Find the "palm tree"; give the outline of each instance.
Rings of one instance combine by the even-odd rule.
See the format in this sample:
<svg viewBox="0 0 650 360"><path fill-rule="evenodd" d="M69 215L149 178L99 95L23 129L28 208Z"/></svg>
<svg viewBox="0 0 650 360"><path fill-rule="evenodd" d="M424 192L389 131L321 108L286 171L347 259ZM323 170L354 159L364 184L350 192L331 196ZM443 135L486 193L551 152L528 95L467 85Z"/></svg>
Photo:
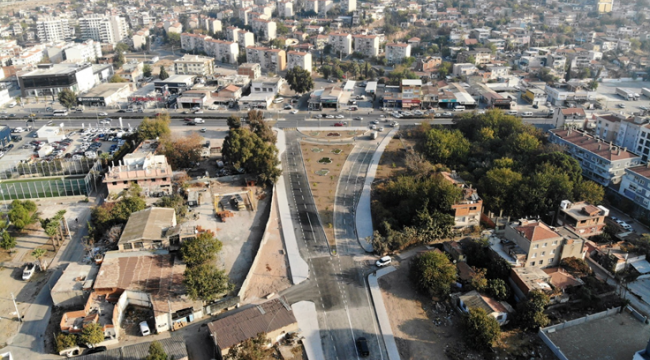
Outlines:
<svg viewBox="0 0 650 360"><path fill-rule="evenodd" d="M46 270L46 266L44 264L42 260L43 256L46 254L46 250L41 248L37 248L33 250L31 254L39 263L39 266L43 272L44 271Z"/></svg>

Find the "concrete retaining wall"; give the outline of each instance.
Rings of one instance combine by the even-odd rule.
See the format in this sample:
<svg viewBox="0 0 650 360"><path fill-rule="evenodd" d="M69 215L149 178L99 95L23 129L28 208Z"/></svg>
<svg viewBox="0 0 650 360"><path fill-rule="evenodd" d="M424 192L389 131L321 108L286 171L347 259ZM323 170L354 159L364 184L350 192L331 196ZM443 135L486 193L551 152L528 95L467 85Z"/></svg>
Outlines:
<svg viewBox="0 0 650 360"><path fill-rule="evenodd" d="M272 193L272 198L270 204L271 206L267 223L265 227L264 233L256 254L246 277L237 295L237 296L243 300L245 300L244 296L250 281L254 273L253 269L254 270L260 260L262 256L262 252L260 251L268 240L269 236L269 227L273 219L272 216L274 208L277 204L275 203L276 199L276 189L274 185Z"/></svg>
<svg viewBox="0 0 650 360"><path fill-rule="evenodd" d="M544 332L541 328L538 333L538 335L542 340L556 356L559 360L568 360L568 359L563 353L552 341Z"/></svg>

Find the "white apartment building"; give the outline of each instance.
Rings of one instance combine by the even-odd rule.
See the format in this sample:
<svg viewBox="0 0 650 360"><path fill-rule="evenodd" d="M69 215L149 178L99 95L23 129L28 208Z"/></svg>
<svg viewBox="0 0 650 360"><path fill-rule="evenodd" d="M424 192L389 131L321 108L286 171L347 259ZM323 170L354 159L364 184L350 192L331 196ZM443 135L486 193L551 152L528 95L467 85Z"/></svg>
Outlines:
<svg viewBox="0 0 650 360"><path fill-rule="evenodd" d="M262 71L278 73L286 69L286 52L281 49L272 49L264 47L246 47L246 54L247 62L260 64Z"/></svg>
<svg viewBox="0 0 650 360"><path fill-rule="evenodd" d="M102 56L101 44L89 39L83 43L74 45L63 50L64 56L64 60L70 62L90 62L94 63L96 60Z"/></svg>
<svg viewBox="0 0 650 360"><path fill-rule="evenodd" d="M312 54L308 52L300 52L291 50L287 54L287 71L297 66L299 66L307 71L312 72Z"/></svg>
<svg viewBox="0 0 650 360"><path fill-rule="evenodd" d="M61 19L49 17L40 19L36 22L37 34L38 38L41 43L52 42L67 41L71 39L71 33L68 21L68 19Z"/></svg>
<svg viewBox="0 0 650 360"><path fill-rule="evenodd" d="M348 13L353 12L357 10L357 4L356 0L342 0L340 4L341 8L341 9L344 13Z"/></svg>
<svg viewBox="0 0 650 360"><path fill-rule="evenodd" d="M181 48L184 50L189 52L194 51L204 51L204 44L207 39L211 39L209 36L205 35L198 34L182 33L180 37L181 43Z"/></svg>
<svg viewBox="0 0 650 360"><path fill-rule="evenodd" d="M222 22L219 20L212 18L206 18L208 19L204 19L204 27L208 32L217 33L222 31Z"/></svg>
<svg viewBox="0 0 650 360"><path fill-rule="evenodd" d="M279 17L284 18L291 18L295 15L294 14L293 2L292 2L288 0L284 0L286 1L282 1L278 2L278 11Z"/></svg>
<svg viewBox="0 0 650 360"><path fill-rule="evenodd" d="M254 33L261 35L261 39L269 41L274 39L277 37L276 28L276 24L274 21L264 20L266 19L254 18L251 23Z"/></svg>
<svg viewBox="0 0 650 360"><path fill-rule="evenodd" d="M411 45L402 43L390 43L386 45L386 59L389 63L394 64L398 64L402 62L406 58L411 56Z"/></svg>
<svg viewBox="0 0 650 360"><path fill-rule="evenodd" d="M312 11L316 13L318 13L319 9L319 4L318 0L306 0L304 3L304 8L305 12L309 12Z"/></svg>
<svg viewBox="0 0 650 360"><path fill-rule="evenodd" d="M174 61L174 67L176 75L195 75L206 76L214 74L214 58L211 57L194 55L185 54L183 57Z"/></svg>
<svg viewBox="0 0 650 360"><path fill-rule="evenodd" d="M96 15L79 19L79 24L81 32L81 36L83 40L91 39L103 43L115 44L125 39L128 35L128 25L126 19L118 16L105 17Z"/></svg>
<svg viewBox="0 0 650 360"><path fill-rule="evenodd" d="M214 56L216 60L225 63L236 63L239 55L239 45L235 42L213 39L209 38L204 43L204 49L205 53L211 56Z"/></svg>
<svg viewBox="0 0 650 360"><path fill-rule="evenodd" d="M330 33L329 36L329 42L332 46L332 49L336 52L340 52L344 55L348 55L352 53L352 37L350 34L342 33Z"/></svg>
<svg viewBox="0 0 650 360"><path fill-rule="evenodd" d="M144 47L150 34L148 29L144 29L137 32L132 36L132 40L134 49L140 49Z"/></svg>
<svg viewBox="0 0 650 360"><path fill-rule="evenodd" d="M331 0L318 0L318 14L321 16L327 16L327 13L332 9L333 5L333 1Z"/></svg>
<svg viewBox="0 0 650 360"><path fill-rule="evenodd" d="M379 37L376 35L353 35L354 41L354 51L362 54L367 57L378 56L379 52Z"/></svg>
<svg viewBox="0 0 650 360"><path fill-rule="evenodd" d="M244 49L249 46L253 46L255 43L255 38L253 33L245 30L239 30L238 33L237 38L237 42L240 48L240 49Z"/></svg>

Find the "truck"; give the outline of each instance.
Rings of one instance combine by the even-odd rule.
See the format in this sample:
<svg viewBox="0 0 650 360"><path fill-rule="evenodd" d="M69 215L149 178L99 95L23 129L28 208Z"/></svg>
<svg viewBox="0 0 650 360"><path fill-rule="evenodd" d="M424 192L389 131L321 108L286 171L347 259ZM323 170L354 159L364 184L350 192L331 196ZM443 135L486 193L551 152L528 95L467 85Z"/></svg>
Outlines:
<svg viewBox="0 0 650 360"><path fill-rule="evenodd" d="M372 140L376 140L378 137L378 133L377 131L373 131L370 136Z"/></svg>
<svg viewBox="0 0 650 360"><path fill-rule="evenodd" d="M648 98L650 98L650 89L646 88L642 88L642 94Z"/></svg>
<svg viewBox="0 0 650 360"><path fill-rule="evenodd" d="M631 100L639 100L640 96L639 94L634 92L633 90L624 88L616 88L616 94L617 94L626 100L630 101Z"/></svg>

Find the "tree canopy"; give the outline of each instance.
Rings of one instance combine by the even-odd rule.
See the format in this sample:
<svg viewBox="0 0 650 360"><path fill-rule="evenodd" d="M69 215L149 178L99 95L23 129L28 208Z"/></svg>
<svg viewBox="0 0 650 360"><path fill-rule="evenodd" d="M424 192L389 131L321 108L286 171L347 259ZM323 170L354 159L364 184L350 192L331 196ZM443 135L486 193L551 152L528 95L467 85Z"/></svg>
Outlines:
<svg viewBox="0 0 650 360"><path fill-rule="evenodd" d="M299 94L302 94L311 91L314 87L314 83L310 71L299 66L296 66L289 70L285 76L285 79L292 90Z"/></svg>
<svg viewBox="0 0 650 360"><path fill-rule="evenodd" d="M149 347L148 354L145 359L146 360L168 360L168 356L164 350L161 344L157 341L153 341L150 345Z"/></svg>
<svg viewBox="0 0 650 360"><path fill-rule="evenodd" d="M464 320L464 328L468 339L470 339L469 344L476 349L485 350L490 349L499 338L501 333L500 325L495 318L489 315L485 309L481 308L470 308L468 314Z"/></svg>
<svg viewBox="0 0 650 360"><path fill-rule="evenodd" d="M61 91L57 96L59 103L64 107L68 109L69 109L76 106L77 104L77 95L71 90L66 88Z"/></svg>
<svg viewBox="0 0 650 360"><path fill-rule="evenodd" d="M104 334L103 329L101 325L97 323L90 323L92 324L85 325L79 337L80 342L84 344L89 344L93 346L100 343L104 340Z"/></svg>
<svg viewBox="0 0 650 360"><path fill-rule="evenodd" d="M550 321L547 316L543 312L545 307L549 302L549 298L546 294L539 290L533 290L529 292L526 300L519 303L517 309L517 318L521 327L526 330L537 330L538 328L546 326Z"/></svg>
<svg viewBox="0 0 650 360"><path fill-rule="evenodd" d="M146 116L138 127L138 138L143 140L150 139L154 139L162 137L171 135L171 131L169 127L171 120L168 113L158 115L156 118L151 119Z"/></svg>
<svg viewBox="0 0 650 360"><path fill-rule="evenodd" d="M222 154L224 161L230 164L236 169L243 168L247 173L255 175L263 182L275 183L281 174L281 169L279 169L278 150L274 144L265 141L253 131L243 128L233 129L230 130L223 143Z"/></svg>
<svg viewBox="0 0 650 360"><path fill-rule="evenodd" d="M193 132L189 135L185 136L166 136L161 139L161 147L160 152L165 155L173 170L188 168L192 168L201 158L201 151L203 144L203 139L197 132Z"/></svg>
<svg viewBox="0 0 650 360"><path fill-rule="evenodd" d="M221 251L222 245L221 241L214 237L214 234L210 232L201 232L196 238L184 241L181 248L181 252L183 260L188 266L194 266L209 262L215 259L217 253Z"/></svg>
<svg viewBox="0 0 650 360"><path fill-rule="evenodd" d="M89 230L90 236L95 240L101 239L108 231L113 226L126 223L131 213L142 210L146 207L146 201L140 196L141 188L137 185L131 185L127 193L116 202L106 202L91 209L91 218Z"/></svg>
<svg viewBox="0 0 650 360"><path fill-rule="evenodd" d="M233 288L225 271L216 268L213 264L203 264L186 268L184 275L184 282L187 288L188 294L193 300L198 300L209 301L216 300L219 295L224 295Z"/></svg>
<svg viewBox="0 0 650 360"><path fill-rule="evenodd" d="M165 69L164 66L161 65L160 68L159 76L160 80L164 80L170 77L169 76L169 75Z"/></svg>
<svg viewBox="0 0 650 360"><path fill-rule="evenodd" d="M36 204L30 200L19 201L21 200L14 200L11 204L11 209L8 213L8 217L9 221L13 224L16 229L20 231L24 229L27 225L31 224L37 221L37 216L36 212L37 208Z"/></svg>
<svg viewBox="0 0 650 360"><path fill-rule="evenodd" d="M450 293L452 284L456 281L456 268L442 252L434 251L430 251L418 255L411 261L410 274L411 281L414 283L417 289L429 295L434 296L443 297Z"/></svg>
<svg viewBox="0 0 650 360"><path fill-rule="evenodd" d="M123 78L119 75L118 74L114 74L109 80L109 83L121 83L129 81Z"/></svg>

